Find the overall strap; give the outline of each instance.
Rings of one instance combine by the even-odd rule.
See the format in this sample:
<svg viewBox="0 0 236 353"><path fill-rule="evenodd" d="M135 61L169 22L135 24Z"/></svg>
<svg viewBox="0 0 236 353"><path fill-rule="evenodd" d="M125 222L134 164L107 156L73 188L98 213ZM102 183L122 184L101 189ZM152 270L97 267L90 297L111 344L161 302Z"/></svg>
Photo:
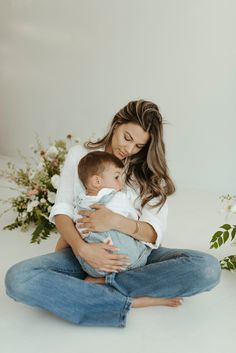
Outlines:
<svg viewBox="0 0 236 353"><path fill-rule="evenodd" d="M112 190L112 192L108 194L103 196L99 201L98 203L101 204L106 205L111 199L112 201L112 199L116 193L115 189L113 192Z"/></svg>

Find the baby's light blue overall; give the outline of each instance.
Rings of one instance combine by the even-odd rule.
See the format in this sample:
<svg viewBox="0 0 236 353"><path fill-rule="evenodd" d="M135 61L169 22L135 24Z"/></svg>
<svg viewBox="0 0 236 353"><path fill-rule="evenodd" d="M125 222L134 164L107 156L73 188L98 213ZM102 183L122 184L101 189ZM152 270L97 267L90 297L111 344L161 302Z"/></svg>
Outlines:
<svg viewBox="0 0 236 353"><path fill-rule="evenodd" d="M90 232L89 235L84 238L85 241L89 243L98 243L102 242L109 237L112 241L113 245L117 247L119 250L112 253L121 254L128 254L130 266L129 264L125 269L126 270L143 266L146 264L148 256L150 255L152 249L141 242L128 235L115 230L109 230L111 231L99 232ZM91 276L96 277L105 277L110 276L108 272L99 271L95 269L82 259L81 257L77 256L77 258L80 263L82 268L86 272ZM116 192L112 192L103 196L98 203L105 205L113 198ZM84 210L78 203L77 205L77 211Z"/></svg>

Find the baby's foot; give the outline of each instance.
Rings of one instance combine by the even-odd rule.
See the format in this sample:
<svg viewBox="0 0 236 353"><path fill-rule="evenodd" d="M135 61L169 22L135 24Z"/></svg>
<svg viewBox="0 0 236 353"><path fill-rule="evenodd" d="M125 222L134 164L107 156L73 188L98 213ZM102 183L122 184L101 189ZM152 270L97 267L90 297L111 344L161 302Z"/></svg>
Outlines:
<svg viewBox="0 0 236 353"><path fill-rule="evenodd" d="M91 283L104 284L105 284L105 277L98 277L94 278L96 277L87 276L84 280Z"/></svg>
<svg viewBox="0 0 236 353"><path fill-rule="evenodd" d="M181 298L163 298L145 297L141 297L137 298L133 298L133 300L132 307L136 308L140 307L157 306L162 306L177 307L183 304L183 299Z"/></svg>

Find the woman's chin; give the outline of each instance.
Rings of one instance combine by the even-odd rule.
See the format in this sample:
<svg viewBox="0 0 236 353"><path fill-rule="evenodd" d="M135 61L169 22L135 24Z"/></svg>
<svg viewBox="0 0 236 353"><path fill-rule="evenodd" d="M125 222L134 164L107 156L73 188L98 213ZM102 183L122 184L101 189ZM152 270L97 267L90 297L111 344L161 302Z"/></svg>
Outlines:
<svg viewBox="0 0 236 353"><path fill-rule="evenodd" d="M120 159L121 160L125 160L126 157L122 154L121 155L121 151L120 153L118 149L117 151L114 152L116 153L114 153L116 157Z"/></svg>
<svg viewBox="0 0 236 353"><path fill-rule="evenodd" d="M113 153L117 158L121 160L125 158L118 152L120 151L114 151L114 153Z"/></svg>

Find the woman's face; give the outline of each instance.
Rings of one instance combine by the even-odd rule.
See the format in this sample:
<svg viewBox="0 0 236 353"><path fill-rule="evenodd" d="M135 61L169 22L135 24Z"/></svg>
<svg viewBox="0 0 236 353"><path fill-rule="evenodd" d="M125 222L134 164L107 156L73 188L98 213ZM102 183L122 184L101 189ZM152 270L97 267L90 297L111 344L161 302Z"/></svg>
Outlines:
<svg viewBox="0 0 236 353"><path fill-rule="evenodd" d="M118 125L114 130L111 143L107 148L106 151L113 154L117 157L122 160L129 156L133 155L139 152L144 146L148 141L150 137L149 133L144 131L140 125L132 123L128 123L126 124Z"/></svg>

